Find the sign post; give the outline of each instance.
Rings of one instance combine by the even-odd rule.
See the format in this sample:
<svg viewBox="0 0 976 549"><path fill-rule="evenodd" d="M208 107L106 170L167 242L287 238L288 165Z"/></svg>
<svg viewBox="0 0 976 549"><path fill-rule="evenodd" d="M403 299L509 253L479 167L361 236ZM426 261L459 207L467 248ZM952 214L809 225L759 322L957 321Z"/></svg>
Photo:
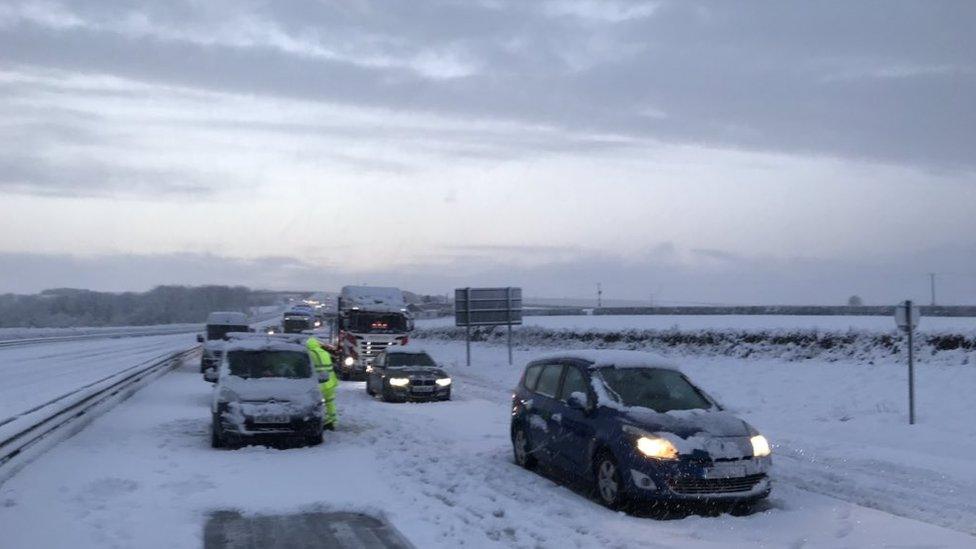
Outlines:
<svg viewBox="0 0 976 549"><path fill-rule="evenodd" d="M455 290L455 314L456 326L466 326L466 346L467 366L471 365L470 344L472 326L495 326L506 325L508 330L508 350L509 364L513 364L512 337L512 325L522 325L522 293L521 288L506 287L502 288L463 288Z"/></svg>
<svg viewBox="0 0 976 549"><path fill-rule="evenodd" d="M471 363L470 337L471 331L470 322L465 322L466 332L466 365L470 367ZM465 292L465 299L464 303L465 311L465 318L470 318L470 297L471 289L466 287Z"/></svg>
<svg viewBox="0 0 976 549"><path fill-rule="evenodd" d="M919 308L913 304L912 300L908 300L895 307L895 320L898 327L907 332L908 360L909 415L909 421L910 425L915 425L914 370L914 353L913 334L921 316Z"/></svg>

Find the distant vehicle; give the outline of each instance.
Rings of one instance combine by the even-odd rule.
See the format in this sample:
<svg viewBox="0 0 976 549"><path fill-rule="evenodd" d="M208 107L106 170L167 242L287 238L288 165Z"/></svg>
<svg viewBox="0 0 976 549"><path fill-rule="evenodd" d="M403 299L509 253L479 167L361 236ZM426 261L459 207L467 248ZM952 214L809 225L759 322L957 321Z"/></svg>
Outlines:
<svg viewBox="0 0 976 549"><path fill-rule="evenodd" d="M321 444L323 437L324 401L318 385L323 379L316 373L307 350L297 337L256 335L226 342L212 399L212 418L211 441L214 448L243 443L249 440L261 438L298 438L310 445Z"/></svg>
<svg viewBox="0 0 976 549"><path fill-rule="evenodd" d="M515 462L529 470L542 462L580 478L593 479L600 502L613 509L621 509L632 503L664 501L696 501L725 502L743 507L768 496L772 487L766 474L771 464L769 442L746 422L725 411L678 370L655 360L654 356L636 352L584 351L551 355L528 363L513 398L511 433Z"/></svg>
<svg viewBox="0 0 976 549"><path fill-rule="evenodd" d="M304 308L295 307L283 313L282 322L282 331L287 334L303 333L303 331L314 329L314 317L311 311Z"/></svg>
<svg viewBox="0 0 976 549"><path fill-rule="evenodd" d="M367 369L366 390L371 396L379 393L384 401L416 401L451 400L452 379L443 369L439 368L429 354L421 349L409 347L393 347L376 357Z"/></svg>
<svg viewBox="0 0 976 549"><path fill-rule="evenodd" d="M366 369L380 353L391 347L408 344L408 333L413 329L413 323L408 313L402 290L397 288L361 286L347 286L342 288L338 301L338 316L337 320L340 360L336 370L342 379L365 378Z"/></svg>
<svg viewBox="0 0 976 549"><path fill-rule="evenodd" d="M231 332L248 332L250 329L247 322L248 318L244 313L236 312L213 312L208 315L205 327L205 333L197 336L197 341L203 344L200 371L207 379L207 371L212 369L211 378L215 373L221 357L221 351L225 336Z"/></svg>

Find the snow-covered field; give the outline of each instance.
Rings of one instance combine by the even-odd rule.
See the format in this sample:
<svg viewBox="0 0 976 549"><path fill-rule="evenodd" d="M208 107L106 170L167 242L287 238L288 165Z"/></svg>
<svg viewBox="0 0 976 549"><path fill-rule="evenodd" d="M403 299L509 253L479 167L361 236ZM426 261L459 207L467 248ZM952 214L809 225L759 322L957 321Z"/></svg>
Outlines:
<svg viewBox="0 0 976 549"><path fill-rule="evenodd" d="M907 337L905 332L896 329L893 322L880 322L883 317L866 317L688 316L570 316L566 317L533 317L526 319L527 324L513 328L512 339L514 345L523 349L542 347L569 349L608 348L650 351L678 357L694 356L776 360L786 362L800 362L809 360L844 361L872 364L890 361L907 361ZM976 329L966 327L970 318L930 318L926 328L914 338L915 355L918 361L960 366L969 365L976 356ZM463 341L466 335L465 329L456 327L443 319L419 322L413 338L426 341ZM508 339L505 327L472 330L471 340L501 343Z"/></svg>
<svg viewBox="0 0 976 549"><path fill-rule="evenodd" d="M254 447L227 452L209 449L209 385L202 381L192 361L146 388L0 486L0 530L5 547L200 547L206 514L223 509L273 513L312 509L361 510L385 516L419 547L973 547L976 542L976 478L971 467L976 450L976 429L971 422L976 368L927 366L919 370L919 426L906 426L904 369L901 365L714 359L683 359L681 367L716 397L766 433L774 443L774 493L766 506L749 517L695 515L666 521L607 511L575 490L513 465L508 437L510 391L524 362L543 350L520 351L514 368L507 365L503 346L474 345L474 366L464 367L464 344L451 342L424 344L455 375L455 401L429 404L386 404L367 397L361 383L342 383L339 396L341 427L319 447L280 450Z"/></svg>
<svg viewBox="0 0 976 549"><path fill-rule="evenodd" d="M876 332L895 331L894 319L884 316L803 316L781 315L599 315L581 316L525 316L524 326L535 326L552 329L595 330L602 331L625 330L701 330L812 329L836 331L861 330ZM976 332L976 317L923 317L918 330L925 332L941 332L946 331L968 333ZM416 320L417 328L428 328L454 325L454 317Z"/></svg>

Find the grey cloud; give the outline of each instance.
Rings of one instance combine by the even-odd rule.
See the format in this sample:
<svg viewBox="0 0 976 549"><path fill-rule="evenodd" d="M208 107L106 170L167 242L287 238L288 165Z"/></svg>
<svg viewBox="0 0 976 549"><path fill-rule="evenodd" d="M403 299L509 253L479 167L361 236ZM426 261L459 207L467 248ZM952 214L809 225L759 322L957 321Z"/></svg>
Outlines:
<svg viewBox="0 0 976 549"><path fill-rule="evenodd" d="M295 289L316 288L322 269L294 258L280 257L265 257L253 259L231 258L207 254L127 254L92 256L84 257L60 254L0 253L0 292L31 293L48 288L70 286L103 291L144 290L160 284L241 284L253 287Z"/></svg>
<svg viewBox="0 0 976 549"><path fill-rule="evenodd" d="M207 196L213 192L213 188L199 175L173 170L125 167L96 161L62 161L56 162L37 156L16 156L0 152L0 191L5 193L79 197L139 195L143 196L192 195L196 197Z"/></svg>
<svg viewBox="0 0 976 549"><path fill-rule="evenodd" d="M87 72L109 73L142 80L240 93L252 93L466 116L500 118L545 124L576 132L612 133L629 137L766 151L824 155L965 170L976 168L971 142L976 132L976 73L976 39L968 26L976 14L976 5L965 2L824 3L808 4L756 2L737 6L722 2L664 3L651 15L582 28L566 17L552 17L524 2L496 3L493 7L467 2L363 2L355 3L259 3L246 8L297 38L325 36L384 53L458 52L479 67L470 76L439 80L424 77L406 66L372 66L292 54L267 46L234 47L155 39L137 39L117 33L82 28L54 29L26 23L0 32L0 46L9 62ZM124 9L145 13L149 24L198 24L221 15L217 9L202 13L181 2L145 6L134 2L76 4L72 9L97 11L103 19ZM951 67L959 70L919 70L898 79L870 77L900 67ZM843 72L862 71L866 78L830 79ZM639 116L651 108L668 116ZM545 143L526 144L542 151Z"/></svg>
<svg viewBox="0 0 976 549"><path fill-rule="evenodd" d="M532 245L505 245L473 244L471 245L463 245L447 246L443 248L444 252L443 257L456 257L460 255L469 255L478 257L491 256L538 256L545 257L549 256L580 255L584 252L580 246Z"/></svg>
<svg viewBox="0 0 976 549"><path fill-rule="evenodd" d="M722 261L735 261L741 258L736 254L721 250L697 248L690 250L692 254L702 257Z"/></svg>
<svg viewBox="0 0 976 549"><path fill-rule="evenodd" d="M940 302L948 304L971 304L976 275L976 244L956 248L936 249L897 255L864 257L855 262L802 257L783 259L752 257L708 269L658 258L622 258L586 251L573 256L528 267L493 255L479 258L444 253L436 261L369 271L351 271L341 266L323 265L286 256L246 259L207 254L108 255L88 257L61 255L0 253L0 292L32 293L47 288L68 286L104 290L143 290L159 284L241 284L259 288L307 290L334 289L348 283L390 284L421 292L442 294L463 286L515 285L524 287L528 296L585 298L594 295L596 282L601 282L607 299L646 299L652 292L659 303L782 304L843 304L851 294L858 294L871 304L889 304L908 298L926 302L928 295L928 270L943 273L939 279Z"/></svg>

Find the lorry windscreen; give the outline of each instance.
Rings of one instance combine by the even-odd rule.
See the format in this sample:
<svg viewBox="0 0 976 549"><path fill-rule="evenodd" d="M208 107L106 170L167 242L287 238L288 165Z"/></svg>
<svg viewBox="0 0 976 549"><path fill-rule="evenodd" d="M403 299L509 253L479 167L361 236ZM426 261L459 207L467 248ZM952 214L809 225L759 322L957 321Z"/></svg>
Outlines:
<svg viewBox="0 0 976 549"><path fill-rule="evenodd" d="M374 313L358 311L353 311L349 313L346 324L346 330L357 333L402 333L407 331L407 323L404 315L395 313Z"/></svg>
<svg viewBox="0 0 976 549"><path fill-rule="evenodd" d="M233 332L249 332L249 326L245 325L208 325L206 328L208 340L216 340L223 339L226 334Z"/></svg>

